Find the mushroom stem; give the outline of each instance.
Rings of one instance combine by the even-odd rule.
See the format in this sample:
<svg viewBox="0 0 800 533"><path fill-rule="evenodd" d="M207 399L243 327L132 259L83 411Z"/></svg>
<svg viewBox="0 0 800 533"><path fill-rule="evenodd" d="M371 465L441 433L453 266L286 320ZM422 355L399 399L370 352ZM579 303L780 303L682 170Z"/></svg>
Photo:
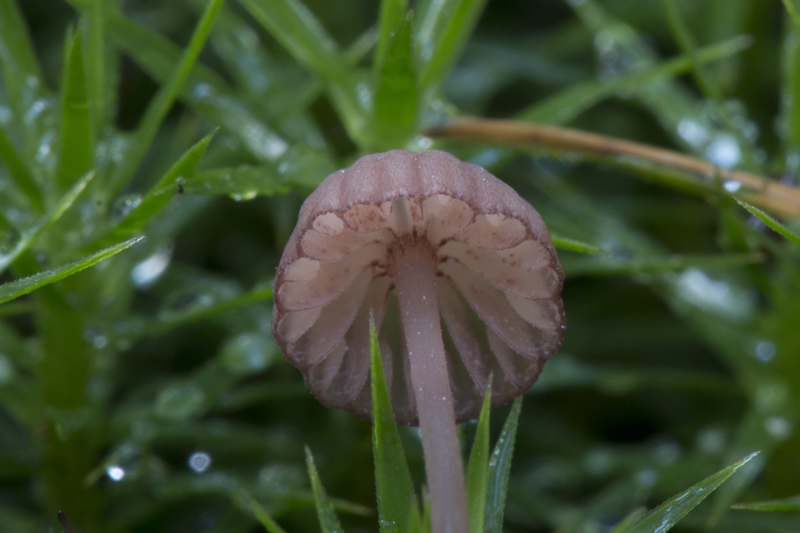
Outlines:
<svg viewBox="0 0 800 533"><path fill-rule="evenodd" d="M463 467L456 427L454 410L443 343L435 279L437 258L433 249L424 238L412 240L401 240L390 252L387 268L394 282L409 356L411 383L414 393L425 459L427 481L430 493L433 533L461 533L469 530Z"/></svg>

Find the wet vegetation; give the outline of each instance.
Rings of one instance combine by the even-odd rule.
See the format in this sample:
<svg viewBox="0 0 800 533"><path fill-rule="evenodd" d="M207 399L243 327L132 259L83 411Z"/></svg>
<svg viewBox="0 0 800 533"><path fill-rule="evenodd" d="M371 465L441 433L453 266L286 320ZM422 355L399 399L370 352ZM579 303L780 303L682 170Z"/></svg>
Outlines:
<svg viewBox="0 0 800 533"><path fill-rule="evenodd" d="M552 232L567 279L563 296L568 322L566 341L527 396L461 427L473 531L606 532L723 531L733 533L800 531L800 190L800 1L732 0L510 0L172 0L0 0L0 531L164 532L425 531L422 448L416 429L394 426L379 378L372 381L376 424L322 406L307 392L300 373L283 359L270 333L272 277L303 200L326 175L368 153L394 148L443 149L492 171L538 208Z"/></svg>

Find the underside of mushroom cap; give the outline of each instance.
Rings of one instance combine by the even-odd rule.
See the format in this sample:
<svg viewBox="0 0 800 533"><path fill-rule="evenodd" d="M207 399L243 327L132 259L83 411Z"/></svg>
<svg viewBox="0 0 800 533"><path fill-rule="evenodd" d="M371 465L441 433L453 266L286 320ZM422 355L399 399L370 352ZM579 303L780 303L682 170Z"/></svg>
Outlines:
<svg viewBox="0 0 800 533"><path fill-rule="evenodd" d="M330 175L304 203L297 224L281 260L274 285L273 332L287 359L304 373L307 386L325 405L347 409L367 419L371 416L369 377L369 313L374 314L395 414L400 423L418 423L409 377L408 358L391 277L386 269L394 248L422 244L435 255L437 299L442 322L450 385L459 422L477 417L489 375L493 372L492 403L497 406L525 392L535 383L544 363L562 343L565 320L560 295L564 278L546 227L539 214L510 187L478 166L465 163L442 151L418 153L396 150L362 157L353 166Z"/></svg>

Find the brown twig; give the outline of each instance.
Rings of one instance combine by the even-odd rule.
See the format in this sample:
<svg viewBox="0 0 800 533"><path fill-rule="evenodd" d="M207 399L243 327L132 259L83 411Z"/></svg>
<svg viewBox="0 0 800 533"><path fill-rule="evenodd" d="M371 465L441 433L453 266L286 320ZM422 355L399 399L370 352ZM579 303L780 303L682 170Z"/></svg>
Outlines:
<svg viewBox="0 0 800 533"><path fill-rule="evenodd" d="M722 168L702 160L680 153L630 141L577 130L508 120L460 118L436 126L424 132L428 136L451 139L468 139L486 142L532 147L545 147L600 155L633 157L670 168L679 169L708 178L737 182L752 192L746 195L749 202L784 216L792 218L800 218L800 189L753 173Z"/></svg>

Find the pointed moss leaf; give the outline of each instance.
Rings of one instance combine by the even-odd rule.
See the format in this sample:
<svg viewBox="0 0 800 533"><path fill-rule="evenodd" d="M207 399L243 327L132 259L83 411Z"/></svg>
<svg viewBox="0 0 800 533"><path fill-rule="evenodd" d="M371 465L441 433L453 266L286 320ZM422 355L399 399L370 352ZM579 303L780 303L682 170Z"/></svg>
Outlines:
<svg viewBox="0 0 800 533"><path fill-rule="evenodd" d="M310 449L307 446L305 449L308 472L312 487L316 507L322 533L343 533L343 530L339 522L334 509L323 487L316 469Z"/></svg>
<svg viewBox="0 0 800 533"><path fill-rule="evenodd" d="M112 119L107 113L106 90L107 92L105 43L106 33L103 0L93 0L87 14L83 18L83 26L85 30L87 46L86 59L87 84L89 95L89 103L91 110L91 116L96 139L102 131L107 121Z"/></svg>
<svg viewBox="0 0 800 533"><path fill-rule="evenodd" d="M44 88L40 66L23 18L15 0L0 0L0 66L0 72L4 87L10 103L19 117L23 116L26 109L32 102L28 100L28 93L30 89L30 80L34 80L37 86Z"/></svg>
<svg viewBox="0 0 800 533"><path fill-rule="evenodd" d="M639 521L646 513L647 509L643 507L636 509L628 515L619 523L612 529L607 533L625 533L631 527Z"/></svg>
<svg viewBox="0 0 800 533"><path fill-rule="evenodd" d="M120 322L121 330L125 332L112 335L112 340L129 344L136 340L146 337L156 336L185 325L212 318L233 310L255 303L268 301L272 299L272 290L271 282L269 286L259 286L246 293L226 299L220 299L209 305L194 305L183 308L179 311L175 311L163 314L157 318L151 319L134 318L128 322Z"/></svg>
<svg viewBox="0 0 800 533"><path fill-rule="evenodd" d="M377 44L375 48L374 63L376 69L381 65L387 48L408 9L408 0L382 0L379 18L379 32Z"/></svg>
<svg viewBox="0 0 800 533"><path fill-rule="evenodd" d="M373 418L373 447L378 507L381 533L406 533L410 527L414 511L418 514L412 482L392 409L391 400L386 382L374 320L370 315L371 383Z"/></svg>
<svg viewBox="0 0 800 533"><path fill-rule="evenodd" d="M264 527L269 533L285 533L285 530L279 526L255 499L248 493L244 490L242 490L239 495L244 502L249 508L255 517Z"/></svg>
<svg viewBox="0 0 800 533"><path fill-rule="evenodd" d="M427 530L423 529L423 517L420 510L419 506L415 503L411 508L409 515L408 523L409 523L407 531L409 533L429 533L430 529L428 528Z"/></svg>
<svg viewBox="0 0 800 533"><path fill-rule="evenodd" d="M0 274L11 264L23 254L35 240L61 216L73 203L89 182L95 175L94 171L88 173L76 182L67 193L65 193L48 215L43 216L37 224L23 234L12 250L7 254L0 254Z"/></svg>
<svg viewBox="0 0 800 533"><path fill-rule="evenodd" d="M70 187L93 166L93 155L94 151L89 110L88 96L83 58L82 32L78 30L71 41L67 43L68 50L65 67L66 71L61 96L61 117L60 146L58 158L57 179L59 185L63 190Z"/></svg>
<svg viewBox="0 0 800 533"><path fill-rule="evenodd" d="M37 184L33 179L11 143L2 127L0 127L0 160L8 170L11 179L19 189L28 199L35 210L39 212L43 211L44 207L42 196Z"/></svg>
<svg viewBox="0 0 800 533"><path fill-rule="evenodd" d="M754 402L741 416L737 429L726 454L727 461L755 450L759 450L759 456L741 468L737 475L722 486L714 493L706 524L709 529L716 525L730 509L730 506L740 499L743 492L755 481L775 451L785 440L785 436L780 432L773 432L767 420L770 416L789 421L794 419L794 413L786 408L779 407L780 402L773 403L766 414L761 404ZM754 338L747 331L743 336L737 329L724 331L726 338L733 345L749 342ZM759 371L759 366L751 369L738 371L746 373ZM793 321L789 318L790 328L796 331ZM719 339L713 341L719 344ZM741 350L749 356L748 352Z"/></svg>
<svg viewBox="0 0 800 533"><path fill-rule="evenodd" d="M800 495L794 496L782 499L758 502L737 503L731 507L734 509L775 512L775 511L788 512L800 512Z"/></svg>
<svg viewBox="0 0 800 533"><path fill-rule="evenodd" d="M606 393L616 395L629 394L633 391L642 390L650 391L663 390L685 393L728 394L737 394L738 386L732 379L709 372L657 369L659 370L625 370L609 365L590 365L580 362L566 353L550 361L537 381L533 393L541 394L572 387L594 387ZM642 342L637 339L633 343Z"/></svg>
<svg viewBox="0 0 800 533"><path fill-rule="evenodd" d="M800 235L785 226L760 209L738 198L734 198L740 205L774 231L778 233L796 244L800 245Z"/></svg>
<svg viewBox="0 0 800 533"><path fill-rule="evenodd" d="M171 195L159 194L157 193L168 185L190 179L194 176L195 170L217 130L215 130L186 151L182 156L141 201L139 205L135 208L123 219L101 240L102 246L109 242L116 242L142 230L146 224L162 210L171 199Z"/></svg>
<svg viewBox="0 0 800 533"><path fill-rule="evenodd" d="M241 141L256 158L263 161L273 161L285 152L288 146L286 141L266 125L235 93L226 81L213 71L200 64L195 64L179 94L184 103L214 124L218 124ZM110 37L117 47L128 55L147 73L161 83L167 83L180 64L182 52L171 41L134 23L118 13L113 12L109 15Z"/></svg>
<svg viewBox="0 0 800 533"><path fill-rule="evenodd" d="M216 169L197 173L193 178L174 183L156 191L156 195L169 197L167 193L174 193L180 191L187 194L210 195L228 195L236 199L251 199L258 195L271 195L285 193L292 189L311 190L317 187L322 180L336 169L327 152L316 150L304 145L293 145L277 162L255 166L245 165L237 167Z"/></svg>
<svg viewBox="0 0 800 533"><path fill-rule="evenodd" d="M562 258L562 268L567 276L628 276L644 274L655 274L692 268L727 268L756 263L763 262L766 257L761 253L735 253L731 254L713 254L679 255L623 260L611 257L607 258L570 257L566 256Z"/></svg>
<svg viewBox="0 0 800 533"><path fill-rule="evenodd" d="M692 71L695 82L704 95L712 102L719 106L721 97L717 87L706 74L699 64L696 58L696 46L694 38L684 19L681 15L678 7L673 0L662 0L662 5L666 20L675 41L679 47L692 61ZM718 107L718 112L721 116L720 119L725 122L731 120L727 110ZM726 127L731 124L727 122Z"/></svg>
<svg viewBox="0 0 800 533"><path fill-rule="evenodd" d="M783 0L784 5L792 20L797 30L800 30L800 14L797 9L792 0Z"/></svg>
<svg viewBox="0 0 800 533"><path fill-rule="evenodd" d="M755 452L736 463L705 479L692 487L674 496L652 511L625 533L664 533L670 529L708 496L740 468L756 456L759 452Z"/></svg>
<svg viewBox="0 0 800 533"><path fill-rule="evenodd" d="M570 251L589 254L603 254L608 255L608 252L602 249L587 243L574 239L555 235L551 235L552 243L558 248Z"/></svg>
<svg viewBox="0 0 800 533"><path fill-rule="evenodd" d="M422 491L422 497L423 505L421 521L421 533L432 533L431 520L431 508L430 499L429 495L425 486L423 486Z"/></svg>
<svg viewBox="0 0 800 533"><path fill-rule="evenodd" d="M355 84L351 78L347 65L335 42L325 31L323 27L306 6L299 0L239 0L249 13L270 32L299 63L322 78L326 85L334 105L339 113L341 119L352 138L359 139L363 137L365 114L357 96Z"/></svg>
<svg viewBox="0 0 800 533"><path fill-rule="evenodd" d="M488 484L486 500L486 510L484 532L489 533L502 533L502 528L505 502L517 428L522 404L522 396L514 400L512 407L489 461L488 474Z"/></svg>
<svg viewBox="0 0 800 533"><path fill-rule="evenodd" d="M158 194L163 197L168 197L168 193L178 192L197 195L227 195L237 200L248 200L260 195L269 196L286 193L292 190L289 181L279 175L273 165L262 165L258 166L244 165L237 167L216 169L197 173L193 180L184 183L171 185L161 190Z"/></svg>
<svg viewBox="0 0 800 533"><path fill-rule="evenodd" d="M41 287L53 283L87 268L130 247L144 238L143 235L107 248L81 259L50 270L44 271L29 277L0 285L0 304L29 293Z"/></svg>
<svg viewBox="0 0 800 533"><path fill-rule="evenodd" d="M489 456L489 425L491 405L491 376L484 394L484 399L478 422L474 442L470 453L466 483L471 533L483 533L486 507L488 466Z"/></svg>
<svg viewBox="0 0 800 533"><path fill-rule="evenodd" d="M379 69L375 99L375 131L382 146L387 148L401 146L416 131L418 112L417 84L411 45L411 12L407 18L397 28L389 42Z"/></svg>
<svg viewBox="0 0 800 533"><path fill-rule="evenodd" d="M518 120L530 121L553 125L563 125L569 123L585 111L602 101L619 94L633 91L658 81L688 72L692 67L692 59L685 54L677 58L620 76L607 81L588 81L571 86L524 109L517 116ZM752 45L753 39L749 36L739 36L732 39L697 50L696 57L698 63L703 64L721 60L739 53Z"/></svg>
<svg viewBox="0 0 800 533"><path fill-rule="evenodd" d="M675 138L689 150L702 154L702 148L683 139L677 132L679 119L691 114L699 127L708 132L710 138L725 132L718 121L714 121L709 117L696 113L699 98L680 89L678 80L667 79L655 84L647 84L637 88L631 96L639 100L643 106L656 116L666 130L674 133ZM631 26L624 23L607 10L606 6L592 0L588 0L580 5L571 5L577 14L585 20L591 32L597 35L609 35L609 40L620 54L624 54L630 60L616 72L623 74L656 65L658 59L652 48L645 44L643 37ZM748 160L747 147L741 146L741 162Z"/></svg>
<svg viewBox="0 0 800 533"><path fill-rule="evenodd" d="M202 16L195 29L190 41L173 73L168 81L162 85L158 92L149 103L144 115L131 138L129 153L126 155L127 164L122 166L122 172L114 177L114 187L118 188L124 185L135 172L151 145L158 130L177 97L194 66L211 30L217 15L225 0L210 0Z"/></svg>
<svg viewBox="0 0 800 533"><path fill-rule="evenodd" d="M795 29L783 28L787 39L782 47L783 81L781 88L786 99L781 114L785 123L783 137L786 150L797 145L800 140L800 67L800 48L796 44L797 37L800 33L800 15L797 9L800 5L796 0L782 0L795 26Z"/></svg>
<svg viewBox="0 0 800 533"><path fill-rule="evenodd" d="M420 87L424 91L431 85L444 79L445 75L457 58L477 23L478 19L488 0L443 0L430 3L431 8L424 13L424 19L420 27L421 38L419 39L422 59L425 63L420 76Z"/></svg>

